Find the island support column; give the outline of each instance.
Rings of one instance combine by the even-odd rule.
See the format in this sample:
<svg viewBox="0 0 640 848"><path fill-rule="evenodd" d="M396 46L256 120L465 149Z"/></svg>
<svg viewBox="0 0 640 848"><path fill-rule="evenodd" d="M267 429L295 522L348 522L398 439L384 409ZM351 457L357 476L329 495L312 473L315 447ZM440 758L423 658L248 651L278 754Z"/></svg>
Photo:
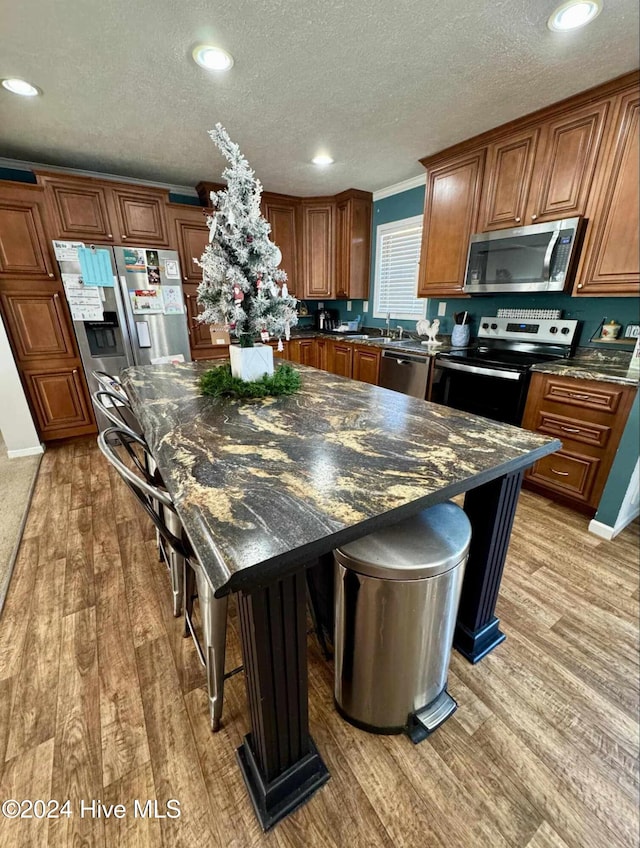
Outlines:
<svg viewBox="0 0 640 848"><path fill-rule="evenodd" d="M302 804L329 779L329 773L309 734L306 635L306 593L305 574L303 570L291 576L277 581L265 588L239 593L239 609L243 655L252 729L237 752L240 767L258 818L265 831Z"/></svg>
<svg viewBox="0 0 640 848"><path fill-rule="evenodd" d="M472 663L476 663L507 638L499 629L499 620L494 614L523 475L521 471L500 478L471 490L465 496L464 509L472 525L472 535L469 557L466 565L453 646Z"/></svg>

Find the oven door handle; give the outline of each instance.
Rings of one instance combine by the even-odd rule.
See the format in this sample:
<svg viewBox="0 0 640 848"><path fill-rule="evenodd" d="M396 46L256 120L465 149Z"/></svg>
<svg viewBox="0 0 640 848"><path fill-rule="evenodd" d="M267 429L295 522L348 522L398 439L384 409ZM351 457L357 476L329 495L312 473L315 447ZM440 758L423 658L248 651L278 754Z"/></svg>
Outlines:
<svg viewBox="0 0 640 848"><path fill-rule="evenodd" d="M438 367L481 375L495 377L508 380L514 380L518 381L524 377L524 373L473 365L457 363L442 359L438 359L436 367Z"/></svg>

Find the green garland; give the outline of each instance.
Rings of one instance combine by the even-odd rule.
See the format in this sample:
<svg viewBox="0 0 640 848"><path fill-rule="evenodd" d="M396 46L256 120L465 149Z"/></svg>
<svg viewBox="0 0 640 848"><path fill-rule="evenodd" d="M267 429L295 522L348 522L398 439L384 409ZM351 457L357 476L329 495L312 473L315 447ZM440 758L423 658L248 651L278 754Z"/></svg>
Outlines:
<svg viewBox="0 0 640 848"><path fill-rule="evenodd" d="M212 369L202 374L199 381L200 389L204 395L216 397L225 396L240 398L257 398L271 396L289 395L297 391L300 387L301 382L300 375L291 365L285 364L279 366L271 376L266 375L255 381L246 381L232 376L231 367L227 364Z"/></svg>

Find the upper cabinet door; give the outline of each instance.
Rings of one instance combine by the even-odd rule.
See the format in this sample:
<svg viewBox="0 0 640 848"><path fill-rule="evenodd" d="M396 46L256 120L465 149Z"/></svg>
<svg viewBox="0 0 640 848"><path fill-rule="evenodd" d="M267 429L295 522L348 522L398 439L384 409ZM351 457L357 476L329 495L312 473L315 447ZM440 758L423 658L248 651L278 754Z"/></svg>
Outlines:
<svg viewBox="0 0 640 848"><path fill-rule="evenodd" d="M526 223L534 223L584 215L602 143L605 123L610 107L610 101L606 100L574 111L544 124L539 156L537 160Z"/></svg>
<svg viewBox="0 0 640 848"><path fill-rule="evenodd" d="M202 281L202 268L196 263L200 259L209 240L209 230L206 223L207 210L202 207L186 207L178 208L169 206L170 216L174 223L178 251L180 258L184 282L198 283Z"/></svg>
<svg viewBox="0 0 640 848"><path fill-rule="evenodd" d="M418 284L418 296L428 297L434 295L460 295L462 290L470 236L477 228L480 191L486 152L484 148L462 156L457 156L427 170L423 231Z"/></svg>
<svg viewBox="0 0 640 848"><path fill-rule="evenodd" d="M51 214L51 227L53 237L61 239L75 239L84 241L113 242L114 236L109 216L107 190L95 181L87 179L68 179L39 175L38 180L45 188L45 193Z"/></svg>
<svg viewBox="0 0 640 848"><path fill-rule="evenodd" d="M488 146L486 176L483 191L479 230L483 231L520 226L525 221L526 211L540 131L536 128Z"/></svg>
<svg viewBox="0 0 640 848"><path fill-rule="evenodd" d="M340 196L336 203L336 264L335 268L336 282L336 297L341 298L366 299L369 294L371 217L372 211L372 197L369 193L351 191L345 192L349 197Z"/></svg>
<svg viewBox="0 0 640 848"><path fill-rule="evenodd" d="M294 295L302 290L299 284L299 237L298 232L299 202L293 199L289 201L285 198L275 199L263 194L264 216L271 226L271 239L280 249L282 256L280 268L287 273L287 286L290 294Z"/></svg>
<svg viewBox="0 0 640 848"><path fill-rule="evenodd" d="M587 234L574 294L591 295L640 295L640 214L639 168L640 100L637 89L619 97L615 131L607 152L607 168L590 216L592 224Z"/></svg>
<svg viewBox="0 0 640 848"><path fill-rule="evenodd" d="M44 226L45 214L43 191L39 187L0 182L0 278L50 279L55 277L53 261L51 257L49 243Z"/></svg>
<svg viewBox="0 0 640 848"><path fill-rule="evenodd" d="M329 202L323 202L303 205L304 280L304 298L332 298L334 290L333 282L334 270L334 204Z"/></svg>
<svg viewBox="0 0 640 848"><path fill-rule="evenodd" d="M166 192L147 189L137 190L133 188L126 188L116 187L111 190L118 227L116 234L116 242L146 245L170 246L166 221L165 210L167 196Z"/></svg>

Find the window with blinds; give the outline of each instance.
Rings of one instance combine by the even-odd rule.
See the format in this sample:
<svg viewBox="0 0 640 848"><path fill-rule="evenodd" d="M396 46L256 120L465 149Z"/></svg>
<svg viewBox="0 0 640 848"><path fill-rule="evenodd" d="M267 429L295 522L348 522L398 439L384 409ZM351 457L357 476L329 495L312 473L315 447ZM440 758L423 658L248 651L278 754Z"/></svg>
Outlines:
<svg viewBox="0 0 640 848"><path fill-rule="evenodd" d="M378 226L376 232L375 294L373 318L386 318L388 313L394 319L417 319L426 317L427 298L416 298L418 266L420 254L422 227L422 216L413 217Z"/></svg>

